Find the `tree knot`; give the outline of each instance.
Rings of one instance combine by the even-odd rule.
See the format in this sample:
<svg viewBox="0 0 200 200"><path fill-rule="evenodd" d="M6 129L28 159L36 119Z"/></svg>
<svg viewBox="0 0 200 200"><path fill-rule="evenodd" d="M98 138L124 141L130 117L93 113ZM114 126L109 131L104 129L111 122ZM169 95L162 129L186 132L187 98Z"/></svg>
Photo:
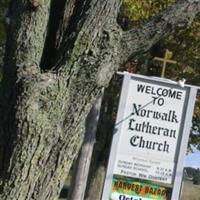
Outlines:
<svg viewBox="0 0 200 200"><path fill-rule="evenodd" d="M33 11L37 11L40 6L41 6L41 0L29 0L30 6Z"/></svg>
<svg viewBox="0 0 200 200"><path fill-rule="evenodd" d="M22 65L17 65L17 75L18 79L17 82L19 82L21 80L26 80L26 82L28 81L32 81L32 80L37 78L40 73L40 70L38 66L34 65L24 64L20 64Z"/></svg>

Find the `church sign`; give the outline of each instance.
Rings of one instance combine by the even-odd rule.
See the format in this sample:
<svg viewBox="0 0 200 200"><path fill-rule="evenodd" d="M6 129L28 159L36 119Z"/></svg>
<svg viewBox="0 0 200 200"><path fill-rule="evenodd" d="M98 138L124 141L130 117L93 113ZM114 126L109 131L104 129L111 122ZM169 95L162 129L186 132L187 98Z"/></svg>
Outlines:
<svg viewBox="0 0 200 200"><path fill-rule="evenodd" d="M188 138L191 125L192 115L197 89L187 85L183 88L175 82L164 79L157 78L153 78L125 73L117 119L115 127L116 132L113 137L113 141L110 156L106 180L105 183L105 188L111 188L114 175L155 182L162 185L167 185L170 187L179 187L175 189L180 191L181 180L181 176L177 177L177 173L182 173L184 156L186 151ZM102 200L108 200L108 189L104 189L104 192ZM172 195L173 199L178 198Z"/></svg>

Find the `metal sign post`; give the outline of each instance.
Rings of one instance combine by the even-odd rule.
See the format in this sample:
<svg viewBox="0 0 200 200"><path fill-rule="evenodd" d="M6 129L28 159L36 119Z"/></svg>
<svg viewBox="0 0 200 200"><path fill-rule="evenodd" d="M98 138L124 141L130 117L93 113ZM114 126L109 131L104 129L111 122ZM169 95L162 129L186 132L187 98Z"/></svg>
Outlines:
<svg viewBox="0 0 200 200"><path fill-rule="evenodd" d="M184 157L186 152L188 139L190 130L193 111L196 97L197 87L188 85L182 87L176 82L165 79L149 77L127 73L123 73L124 78L115 128L105 183L102 200L124 200L132 198L135 200L143 200L150 199L153 192L158 196L151 199L176 200L178 200L180 191L181 185ZM157 192L164 186L172 189L172 193L171 197L165 193ZM137 193L133 188L137 186L141 190ZM146 182L151 183L151 186L147 186ZM120 188L122 184L123 186L119 191L115 188ZM139 179L142 183L138 183ZM116 184L121 181L121 184ZM150 191L148 187L152 188ZM121 193L125 191L128 193ZM128 179L131 178L132 182Z"/></svg>
<svg viewBox="0 0 200 200"><path fill-rule="evenodd" d="M172 195L172 200L180 199L180 197L181 191L180 193L181 188L183 173L184 167L183 165L187 149L188 139L189 139L189 135L192 125L192 117L195 103L197 92L198 89L195 87L191 87L190 89L190 93L189 98L187 104L188 104L185 118L185 122L183 126L183 135L181 139L180 149L177 162L175 180L174 178L174 183ZM180 192L177 192L178 191Z"/></svg>

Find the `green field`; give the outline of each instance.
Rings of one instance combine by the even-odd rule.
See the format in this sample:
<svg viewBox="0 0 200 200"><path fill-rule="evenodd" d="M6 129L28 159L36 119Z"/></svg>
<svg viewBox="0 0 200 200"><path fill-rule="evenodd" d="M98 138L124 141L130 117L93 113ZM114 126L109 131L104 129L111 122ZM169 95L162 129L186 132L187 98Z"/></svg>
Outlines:
<svg viewBox="0 0 200 200"><path fill-rule="evenodd" d="M186 181L185 180L183 189L182 193L182 197L181 200L200 200L200 187L199 185L195 185L190 181Z"/></svg>

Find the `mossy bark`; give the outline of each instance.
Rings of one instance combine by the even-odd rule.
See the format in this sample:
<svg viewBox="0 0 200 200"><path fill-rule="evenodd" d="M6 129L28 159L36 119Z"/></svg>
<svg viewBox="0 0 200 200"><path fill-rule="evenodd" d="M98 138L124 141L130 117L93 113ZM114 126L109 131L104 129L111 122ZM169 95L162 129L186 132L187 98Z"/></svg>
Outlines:
<svg viewBox="0 0 200 200"><path fill-rule="evenodd" d="M112 76L121 64L127 60L129 56L145 48L145 43L137 42L136 37L145 41L145 29L148 37L148 25L140 31L144 34L139 36L137 32L123 33L116 21L119 4L119 0L50 0L12 0L10 8L10 24L7 41L0 104L0 141L1 187L0 200L56 200L73 161L79 150L82 142L86 117L101 89L108 84ZM193 1L182 3L176 9L180 11L178 15L184 15L181 22L189 23L192 19L187 17L185 13L190 16L193 7L197 14L200 3ZM58 22L59 26L52 26L55 13L60 11L53 6L59 2L61 6ZM129 39L133 36L136 47L131 53L125 49L124 43L131 45ZM148 47L159 39L154 35L154 39L148 38ZM69 13L64 13L65 9L70 11L69 7L74 9ZM150 25L156 27L156 21ZM54 54L50 54L51 47ZM182 13L178 8L184 9ZM52 27L57 30L51 31ZM170 30L168 34L174 31Z"/></svg>

